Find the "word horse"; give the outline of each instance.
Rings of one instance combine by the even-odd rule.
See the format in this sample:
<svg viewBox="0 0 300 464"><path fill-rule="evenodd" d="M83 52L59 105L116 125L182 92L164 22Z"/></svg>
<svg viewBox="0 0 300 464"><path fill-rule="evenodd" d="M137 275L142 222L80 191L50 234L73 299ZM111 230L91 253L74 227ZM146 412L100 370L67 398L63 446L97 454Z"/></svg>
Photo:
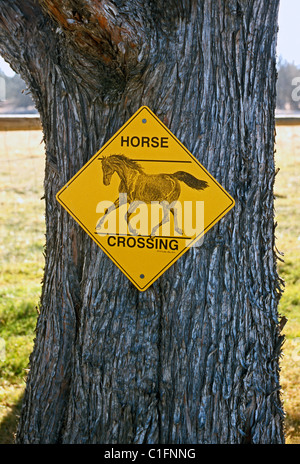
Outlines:
<svg viewBox="0 0 300 464"><path fill-rule="evenodd" d="M156 230L163 224L169 221L169 211L173 214L174 218L175 230L182 236L182 232L178 227L172 204L178 200L181 192L180 182L183 182L193 189L202 190L208 187L208 182L201 180L184 171L179 171L172 174L146 174L139 163L122 155L113 154L107 157L102 157L103 184L107 186L110 184L112 176L116 171L120 179L119 194L127 194L127 201L130 205L125 217L129 230L134 236L138 233L131 228L129 221L131 216L140 203L150 204L152 202L159 202L163 207L163 217L161 222L153 228L151 235L154 235ZM113 205L108 208L95 228L100 230L107 216L111 211L120 207L120 201L118 196Z"/></svg>

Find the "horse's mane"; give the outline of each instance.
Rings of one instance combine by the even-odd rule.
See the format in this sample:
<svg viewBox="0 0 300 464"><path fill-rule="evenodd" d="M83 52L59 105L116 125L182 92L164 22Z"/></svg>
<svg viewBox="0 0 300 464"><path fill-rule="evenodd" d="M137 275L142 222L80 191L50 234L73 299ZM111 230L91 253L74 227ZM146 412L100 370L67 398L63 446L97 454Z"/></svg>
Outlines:
<svg viewBox="0 0 300 464"><path fill-rule="evenodd" d="M125 155L119 154L114 154L104 158L106 161L113 162L113 164L117 164L119 165L124 163L128 168L139 171L140 172L144 172L143 169L139 163L131 159L126 157Z"/></svg>

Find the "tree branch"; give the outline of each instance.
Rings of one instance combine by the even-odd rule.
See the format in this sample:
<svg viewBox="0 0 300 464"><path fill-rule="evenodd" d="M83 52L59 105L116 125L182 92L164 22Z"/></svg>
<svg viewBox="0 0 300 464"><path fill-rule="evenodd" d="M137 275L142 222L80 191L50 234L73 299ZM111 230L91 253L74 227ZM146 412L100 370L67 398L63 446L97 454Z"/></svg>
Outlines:
<svg viewBox="0 0 300 464"><path fill-rule="evenodd" d="M46 73L49 62L48 57L56 46L56 42L53 38L50 21L44 14L41 8L36 0L11 0L7 2L4 0L0 0L0 53L9 63L13 70L20 75L24 79L31 91L37 107L39 111L41 104L41 90L45 85L44 73Z"/></svg>
<svg viewBox="0 0 300 464"><path fill-rule="evenodd" d="M143 13L136 8L133 14L124 8L118 7L116 2L93 0L87 2L80 0L38 0L46 14L50 16L63 31L68 39L76 48L78 52L94 61L98 60L110 68L117 68L122 69L126 74L126 69L137 65L139 54L146 40L146 32L143 19Z"/></svg>
<svg viewBox="0 0 300 464"><path fill-rule="evenodd" d="M23 74L24 70L22 65L24 60L28 61L32 57L28 56L25 56L22 44L27 43L32 43L35 35L34 33L41 18L41 10L38 4L33 0L23 2L20 0L12 0L9 2L2 0L0 2L0 51L3 56L11 65L14 70L18 73Z"/></svg>

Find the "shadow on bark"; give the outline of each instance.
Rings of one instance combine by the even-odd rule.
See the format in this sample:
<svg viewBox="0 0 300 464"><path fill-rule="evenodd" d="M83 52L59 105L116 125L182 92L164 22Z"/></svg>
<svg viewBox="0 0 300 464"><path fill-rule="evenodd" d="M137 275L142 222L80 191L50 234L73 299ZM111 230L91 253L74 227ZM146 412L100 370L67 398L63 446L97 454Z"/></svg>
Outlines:
<svg viewBox="0 0 300 464"><path fill-rule="evenodd" d="M0 423L0 444L15 444L15 437L17 429L20 414L24 395L22 395L18 401L13 405L10 411L2 420Z"/></svg>

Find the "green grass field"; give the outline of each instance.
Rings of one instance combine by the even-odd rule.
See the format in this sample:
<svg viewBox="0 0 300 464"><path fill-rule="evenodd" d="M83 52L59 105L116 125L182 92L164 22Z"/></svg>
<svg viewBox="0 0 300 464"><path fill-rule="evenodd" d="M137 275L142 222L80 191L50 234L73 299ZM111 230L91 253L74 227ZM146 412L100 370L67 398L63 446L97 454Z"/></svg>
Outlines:
<svg viewBox="0 0 300 464"><path fill-rule="evenodd" d="M44 242L44 204L43 200L44 150L41 131L29 132L0 132L0 329L0 444L13 443L24 388L29 356L33 346L44 264L43 250ZM300 235L299 225L300 189L299 181L300 167L300 126L298 127L278 127L276 161L280 171L276 178L276 214L278 225L276 232L278 249L285 254L284 261L279 263L279 270L286 283L286 289L280 304L279 313L289 318L284 330L286 338L281 365L282 370L281 377L284 405L286 413L286 432L287 444L300 443L300 401L299 397L300 335Z"/></svg>

